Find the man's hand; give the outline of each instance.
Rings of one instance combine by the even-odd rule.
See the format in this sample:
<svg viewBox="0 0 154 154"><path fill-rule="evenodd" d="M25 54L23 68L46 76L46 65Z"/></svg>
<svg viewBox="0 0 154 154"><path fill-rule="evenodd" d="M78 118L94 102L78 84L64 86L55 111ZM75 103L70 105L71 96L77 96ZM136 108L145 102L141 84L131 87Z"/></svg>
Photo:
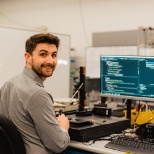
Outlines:
<svg viewBox="0 0 154 154"><path fill-rule="evenodd" d="M57 117L60 127L66 129L67 132L70 126L70 124L68 118L63 114L61 115L60 115Z"/></svg>

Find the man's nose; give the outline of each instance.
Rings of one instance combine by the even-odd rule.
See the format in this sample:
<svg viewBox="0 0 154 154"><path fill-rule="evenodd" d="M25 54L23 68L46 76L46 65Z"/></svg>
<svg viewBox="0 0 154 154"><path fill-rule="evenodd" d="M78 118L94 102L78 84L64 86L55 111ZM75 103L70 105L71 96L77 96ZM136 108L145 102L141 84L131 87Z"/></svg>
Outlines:
<svg viewBox="0 0 154 154"><path fill-rule="evenodd" d="M52 56L48 56L47 58L47 62L50 63L51 63L55 60L54 59Z"/></svg>

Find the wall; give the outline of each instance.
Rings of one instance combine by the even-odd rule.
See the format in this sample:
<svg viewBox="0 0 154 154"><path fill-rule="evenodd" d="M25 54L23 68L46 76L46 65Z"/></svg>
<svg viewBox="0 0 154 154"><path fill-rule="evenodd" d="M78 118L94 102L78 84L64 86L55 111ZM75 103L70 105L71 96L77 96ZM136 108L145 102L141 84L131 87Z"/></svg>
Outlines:
<svg viewBox="0 0 154 154"><path fill-rule="evenodd" d="M105 32L127 30L132 30L136 29L140 26L154 26L154 11L153 7L154 5L154 0L91 0L31 0L0 0L0 25L20 26L22 27L40 29L47 29L51 32L58 33L67 34L71 36L71 47L76 49L77 54L78 65L84 65L85 63L84 59L85 55L85 48L92 45L92 32Z"/></svg>
<svg viewBox="0 0 154 154"><path fill-rule="evenodd" d="M32 35L33 35L40 32L32 30L25 29L21 29L8 27L4 27L0 26L0 52L1 50L0 59L0 87L9 79L13 76L22 72L25 65L24 53L25 51L25 41ZM66 98L70 97L70 82L69 78L70 66L70 56L69 52L70 46L70 36L68 35L63 35L53 33L60 38L61 42L61 43L58 49L58 60L57 65L52 77L46 79L44 83L45 89L50 93L51 93L53 98Z"/></svg>

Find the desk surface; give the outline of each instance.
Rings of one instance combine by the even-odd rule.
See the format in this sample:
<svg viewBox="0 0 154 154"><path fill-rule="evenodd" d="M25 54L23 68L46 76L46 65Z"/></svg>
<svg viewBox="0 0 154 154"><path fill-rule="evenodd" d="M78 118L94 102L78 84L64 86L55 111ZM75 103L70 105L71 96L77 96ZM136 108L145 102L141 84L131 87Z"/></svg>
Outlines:
<svg viewBox="0 0 154 154"><path fill-rule="evenodd" d="M83 150L92 152L102 154L124 154L124 152L114 150L103 147L110 141L96 141L94 144L88 145L90 142L89 143L85 143L85 144L81 142L76 141L72 141L72 139L69 146L74 148Z"/></svg>
<svg viewBox="0 0 154 154"><path fill-rule="evenodd" d="M93 143L92 143L93 141L92 140L88 142L84 142L84 143L81 141L77 141L71 140L70 145L69 143L69 147L70 147L86 151L102 154L124 154L124 152L114 150L107 148L105 148L105 145L110 141L104 140L98 140L97 142L97 140ZM100 122L102 126L104 123L102 123L102 119L104 119L104 118L95 116L93 115L94 116L83 117L85 118L89 118L87 119L91 118L97 120L96 122L98 123ZM107 124L115 120L120 121L121 118L114 117L110 118L112 117L106 117L107 121L105 122ZM75 115L68 115L69 118L75 117ZM90 144L91 143L93 144Z"/></svg>

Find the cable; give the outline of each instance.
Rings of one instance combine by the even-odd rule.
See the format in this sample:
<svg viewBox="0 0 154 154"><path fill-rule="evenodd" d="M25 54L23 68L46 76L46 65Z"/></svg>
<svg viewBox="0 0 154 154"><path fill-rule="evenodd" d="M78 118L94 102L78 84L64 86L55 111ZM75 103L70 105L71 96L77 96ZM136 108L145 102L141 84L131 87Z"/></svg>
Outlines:
<svg viewBox="0 0 154 154"><path fill-rule="evenodd" d="M108 141L112 141L114 139L111 137L105 138L104 136L104 138L100 138L96 139L90 141L90 143L88 142L89 143L85 142L81 142L85 145L91 145L95 143L97 141L104 141L102 140Z"/></svg>
<svg viewBox="0 0 154 154"><path fill-rule="evenodd" d="M88 36L87 35L85 25L83 14L82 5L82 0L79 0L79 5L80 9L81 19L83 30L86 41L88 46L89 46Z"/></svg>
<svg viewBox="0 0 154 154"><path fill-rule="evenodd" d="M134 128L136 124L137 126L141 126L140 124L138 124L136 122L139 115L141 111L140 111L140 108L136 117L135 122L134 122ZM153 120L154 118L154 116L149 120L147 122L143 123L146 124ZM154 112L150 109L151 112L154 115ZM139 101L139 106L140 106L140 101ZM148 105L148 102L146 102L147 105L150 106ZM143 124L142 125L143 125Z"/></svg>
<svg viewBox="0 0 154 154"><path fill-rule="evenodd" d="M39 29L36 27L31 26L20 23L19 22L14 20L7 16L1 11L0 10L0 15L6 19L10 22L18 26L26 28L31 29L42 31L47 31L47 28L45 27L41 27L45 29Z"/></svg>
<svg viewBox="0 0 154 154"><path fill-rule="evenodd" d="M138 109L138 113L135 119L134 124L134 129L136 125L139 125L137 124L136 123L136 122L140 112L140 102L139 100Z"/></svg>

